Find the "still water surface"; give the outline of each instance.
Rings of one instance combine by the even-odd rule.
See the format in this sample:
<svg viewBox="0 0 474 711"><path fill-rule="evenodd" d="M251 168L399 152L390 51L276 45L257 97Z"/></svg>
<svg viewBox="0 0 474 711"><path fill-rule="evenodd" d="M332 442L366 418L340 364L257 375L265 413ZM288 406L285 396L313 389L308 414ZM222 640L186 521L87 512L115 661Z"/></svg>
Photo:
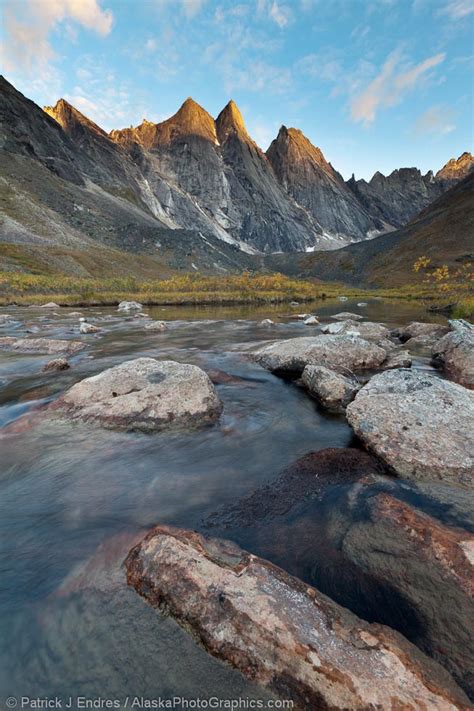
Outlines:
<svg viewBox="0 0 474 711"><path fill-rule="evenodd" d="M342 417L326 415L296 384L279 379L245 358L243 352L257 342L311 334L312 329L288 317L300 311L316 312L323 321L341 310L355 311L394 327L413 320L438 320L417 304L373 300L362 310L353 302L328 301L297 307L153 307L146 310L152 318L170 321L164 333L147 332L140 320L121 315L112 309L81 309L84 314L104 328L102 334L79 337L91 344L88 350L71 359L72 369L63 373L41 374L41 366L52 357L0 352L0 426L9 423L37 405L52 399L76 381L133 357L148 356L196 364L207 370L219 369L239 378L238 382L216 386L225 409L219 425L195 432L154 434L118 433L87 425L45 421L19 434L0 435L0 696L45 695L99 697L124 700L126 696L267 697L232 670L206 654L172 620L159 616L125 584L121 562L135 541L157 522L204 530L206 519L274 480L285 467L310 451L354 444L350 429ZM326 590L367 617L374 616L350 581L338 580L320 548L309 556L296 555L309 541L301 533L327 514L327 506L337 508L338 486L325 498L324 506L316 499L298 513L275 519L260 531L247 524L229 531L229 536L311 581L323 584L321 570L327 571ZM61 309L57 317L41 309L11 308L7 311L18 321L2 330L4 335L25 335L25 325L39 337L78 338L77 318L67 316L74 309ZM428 359L421 354L415 366L429 369ZM265 328L258 322L269 316L277 325Z"/></svg>

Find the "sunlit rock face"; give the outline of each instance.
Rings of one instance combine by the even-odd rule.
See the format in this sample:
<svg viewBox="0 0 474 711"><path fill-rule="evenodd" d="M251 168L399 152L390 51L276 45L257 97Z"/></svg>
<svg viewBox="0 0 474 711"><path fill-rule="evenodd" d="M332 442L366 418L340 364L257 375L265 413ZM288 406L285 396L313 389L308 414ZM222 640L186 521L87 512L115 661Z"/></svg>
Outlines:
<svg viewBox="0 0 474 711"><path fill-rule="evenodd" d="M280 182L288 193L301 205L305 207L329 235L358 240L371 236L384 229L383 221L372 217L360 203L341 177L325 159L320 149L313 145L300 130L282 126L277 137L271 144L267 152L267 156Z"/></svg>
<svg viewBox="0 0 474 711"><path fill-rule="evenodd" d="M469 152L463 152L457 159L453 158L448 161L436 174L436 179L444 182L450 185L464 178L474 170L474 156Z"/></svg>

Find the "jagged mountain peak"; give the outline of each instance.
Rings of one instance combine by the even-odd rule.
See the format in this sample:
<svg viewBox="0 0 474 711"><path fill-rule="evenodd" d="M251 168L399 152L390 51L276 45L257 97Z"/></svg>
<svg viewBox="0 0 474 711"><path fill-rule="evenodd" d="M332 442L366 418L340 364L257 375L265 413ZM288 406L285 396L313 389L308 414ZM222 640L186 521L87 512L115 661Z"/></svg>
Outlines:
<svg viewBox="0 0 474 711"><path fill-rule="evenodd" d="M83 114L64 98L60 98L54 106L45 106L43 110L57 122L62 127L64 131L72 136L82 132L85 128L108 139L107 133L95 123Z"/></svg>
<svg viewBox="0 0 474 711"><path fill-rule="evenodd" d="M273 164L285 156L285 160L297 163L312 163L318 166L332 177L336 179L336 174L333 168L326 160L322 152L318 147L314 146L311 142L300 129L282 125L276 138L271 144L267 151L266 155Z"/></svg>
<svg viewBox="0 0 474 711"><path fill-rule="evenodd" d="M217 136L213 117L199 104L189 96L183 103L176 113L170 118L156 125L157 133L157 142L162 143L168 143L182 136L191 135L199 136L213 142L217 142Z"/></svg>
<svg viewBox="0 0 474 711"><path fill-rule="evenodd" d="M436 174L436 178L438 179L450 181L457 180L464 178L474 170L474 157L470 152L465 151L457 158L451 158Z"/></svg>
<svg viewBox="0 0 474 711"><path fill-rule="evenodd" d="M219 114L215 123L218 137L220 142L223 143L229 135L230 133L234 133L240 137L245 139L249 139L244 120L242 115L236 103L231 99Z"/></svg>

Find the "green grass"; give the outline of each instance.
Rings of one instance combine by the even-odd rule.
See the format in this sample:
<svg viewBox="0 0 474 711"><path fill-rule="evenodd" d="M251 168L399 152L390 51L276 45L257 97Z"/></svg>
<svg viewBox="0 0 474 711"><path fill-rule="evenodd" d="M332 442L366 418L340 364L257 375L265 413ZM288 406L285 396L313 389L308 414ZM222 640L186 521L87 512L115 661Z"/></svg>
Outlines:
<svg viewBox="0 0 474 711"><path fill-rule="evenodd" d="M160 279L141 280L134 277L114 277L99 279L52 275L42 275L13 272L0 273L0 305L17 304L28 305L53 300L60 305L69 306L100 305L116 305L120 300L132 299L148 305L157 304L222 304L288 302L294 300L301 302L344 295L362 299L377 296L385 298L443 302L434 289L425 285L408 285L395 289L383 289L371 290L348 287L341 284L294 279L279 274L255 275L244 274L224 277L207 277L191 274ZM473 298L463 298L458 300L459 315L468 318L472 315ZM449 298L444 296L445 304Z"/></svg>

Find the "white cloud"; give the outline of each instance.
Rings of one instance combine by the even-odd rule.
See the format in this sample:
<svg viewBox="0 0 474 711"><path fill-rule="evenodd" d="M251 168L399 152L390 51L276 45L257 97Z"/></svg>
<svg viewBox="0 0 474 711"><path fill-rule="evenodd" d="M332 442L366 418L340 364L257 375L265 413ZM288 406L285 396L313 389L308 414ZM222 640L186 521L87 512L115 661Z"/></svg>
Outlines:
<svg viewBox="0 0 474 711"><path fill-rule="evenodd" d="M456 20L463 18L474 12L474 0L449 0L440 10L440 14L449 16L451 19Z"/></svg>
<svg viewBox="0 0 474 711"><path fill-rule="evenodd" d="M104 37L110 33L113 22L112 12L101 8L97 0L24 0L20 2L13 0L6 0L3 5L3 21L6 38L3 48L3 63L7 72L37 73L39 67L44 68L55 56L49 40L50 33L61 23L65 23L65 28L70 34L73 22Z"/></svg>
<svg viewBox="0 0 474 711"><path fill-rule="evenodd" d="M399 51L394 51L386 60L378 74L361 93L356 95L351 102L351 117L356 122L363 122L366 126L374 121L379 109L389 107L398 103L406 93L413 89L424 76L432 69L445 60L445 53L433 55L417 65L410 66L401 71L400 65L402 59Z"/></svg>
<svg viewBox="0 0 474 711"><path fill-rule="evenodd" d="M260 116L259 116L249 122L247 127L249 134L252 138L262 150L266 151L272 141L276 136L278 132L278 124L274 122L269 123Z"/></svg>
<svg viewBox="0 0 474 711"><path fill-rule="evenodd" d="M420 135L427 134L432 134L438 137L448 134L455 130L456 126L454 122L454 111L448 107L437 105L430 108L421 115L416 122L415 128L415 132Z"/></svg>

